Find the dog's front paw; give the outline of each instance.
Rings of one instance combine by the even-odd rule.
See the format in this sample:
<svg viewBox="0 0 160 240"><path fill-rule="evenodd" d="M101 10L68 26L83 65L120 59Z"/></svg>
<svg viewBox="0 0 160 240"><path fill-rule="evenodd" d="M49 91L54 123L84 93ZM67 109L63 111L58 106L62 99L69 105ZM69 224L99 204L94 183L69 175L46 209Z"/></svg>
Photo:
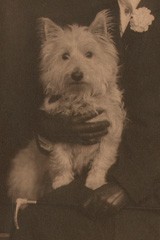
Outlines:
<svg viewBox="0 0 160 240"><path fill-rule="evenodd" d="M94 190L100 187L106 183L105 177L100 176L96 174L97 175L91 174L93 175L89 175L87 178L85 186L93 190Z"/></svg>
<svg viewBox="0 0 160 240"><path fill-rule="evenodd" d="M54 179L54 180L52 184L53 189L56 189L62 186L67 185L71 182L72 182L74 178L73 177L71 174L65 175L66 174L58 176Z"/></svg>

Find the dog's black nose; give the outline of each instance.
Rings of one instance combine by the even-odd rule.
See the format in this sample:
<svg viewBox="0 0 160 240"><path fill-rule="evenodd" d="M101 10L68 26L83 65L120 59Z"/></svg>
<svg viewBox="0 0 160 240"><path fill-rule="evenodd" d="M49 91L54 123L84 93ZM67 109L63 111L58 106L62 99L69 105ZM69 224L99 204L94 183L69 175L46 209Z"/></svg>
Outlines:
<svg viewBox="0 0 160 240"><path fill-rule="evenodd" d="M83 72L79 71L78 69L77 71L75 71L71 74L71 78L76 81L77 81L77 82L82 80L83 78Z"/></svg>

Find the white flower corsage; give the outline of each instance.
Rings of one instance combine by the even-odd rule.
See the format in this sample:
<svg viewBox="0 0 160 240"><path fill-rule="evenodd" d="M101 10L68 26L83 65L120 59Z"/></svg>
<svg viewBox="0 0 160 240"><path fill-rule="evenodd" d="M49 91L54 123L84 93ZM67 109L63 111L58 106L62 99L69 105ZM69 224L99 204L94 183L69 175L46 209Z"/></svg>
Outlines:
<svg viewBox="0 0 160 240"><path fill-rule="evenodd" d="M133 31L138 32L144 32L148 31L149 26L150 26L155 18L151 13L151 12L148 8L144 7L136 9L135 9L131 17L130 23L130 27Z"/></svg>

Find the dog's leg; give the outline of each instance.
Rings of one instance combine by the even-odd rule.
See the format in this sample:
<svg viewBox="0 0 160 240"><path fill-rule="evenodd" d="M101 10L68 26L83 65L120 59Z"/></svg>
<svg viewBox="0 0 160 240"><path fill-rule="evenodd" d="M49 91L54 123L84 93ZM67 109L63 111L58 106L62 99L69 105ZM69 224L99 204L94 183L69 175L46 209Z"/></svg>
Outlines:
<svg viewBox="0 0 160 240"><path fill-rule="evenodd" d="M93 189L93 190L98 188L106 183L106 175L108 171L112 164L114 164L116 160L116 156L117 152L118 144L113 142L114 143L107 141L103 140L100 145L100 150L93 161L93 164L91 169L89 172L86 182L86 186L89 188Z"/></svg>
<svg viewBox="0 0 160 240"><path fill-rule="evenodd" d="M74 174L73 174L71 158L71 151L68 150L70 149L67 149L65 144L56 144L54 147L50 157L50 163L51 167L50 168L52 181L52 185L53 189L55 189L65 185L68 185L74 178Z"/></svg>
<svg viewBox="0 0 160 240"><path fill-rule="evenodd" d="M9 175L8 184L9 188L8 192L9 196L13 199L14 202L17 198L25 198L29 199L36 200L40 193L43 188L42 183L42 179L44 175L45 171L47 171L47 160L46 156L41 153L38 149L35 141L32 141L26 148L21 150L15 157L12 162L11 170Z"/></svg>

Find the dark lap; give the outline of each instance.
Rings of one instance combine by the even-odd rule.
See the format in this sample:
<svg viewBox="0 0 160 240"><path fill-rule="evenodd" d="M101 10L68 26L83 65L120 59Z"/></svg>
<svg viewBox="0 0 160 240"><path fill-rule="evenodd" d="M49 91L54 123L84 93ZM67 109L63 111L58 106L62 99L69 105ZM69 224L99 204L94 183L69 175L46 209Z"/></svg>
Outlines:
<svg viewBox="0 0 160 240"><path fill-rule="evenodd" d="M37 205L27 207L26 209L20 211L18 219L20 230L14 230L10 240L82 240L160 240L160 211L153 211L130 209L123 210L115 216L110 216L104 215L94 220L87 217L82 210L82 202L93 192L77 182L75 182L67 186L58 190L54 191L45 198L39 201Z"/></svg>
<svg viewBox="0 0 160 240"><path fill-rule="evenodd" d="M75 209L68 207L69 208L63 207L58 207L54 208L53 206L47 206L39 207L32 206L20 213L19 222L20 229L16 231L12 234L12 240L43 240L83 240L100 240L104 239L103 232L95 221L93 221L86 217Z"/></svg>
<svg viewBox="0 0 160 240"><path fill-rule="evenodd" d="M87 217L82 210L82 205L85 200L92 194L92 190L87 189L87 188L75 181L69 185L60 189L54 191L43 199L39 200L37 205L30 206L25 209L20 211L18 216L18 220L20 228L21 229L13 231L11 239L14 240L64 240L101 240L106 239L105 235L107 231L106 228L106 221L112 222L111 218L107 218L102 218L95 220ZM111 232L111 228L107 228L110 230L107 234L107 240L110 240L109 236ZM114 224L109 224L112 226Z"/></svg>
<svg viewBox="0 0 160 240"><path fill-rule="evenodd" d="M148 211L124 210L119 213L116 217L107 217L100 218L96 221L92 221L92 220L86 217L80 212L70 207L63 207L43 206L31 206L20 213L19 217L19 221L20 229L14 232L13 233L11 239L14 240L81 240L160 240L160 214L158 213Z"/></svg>

